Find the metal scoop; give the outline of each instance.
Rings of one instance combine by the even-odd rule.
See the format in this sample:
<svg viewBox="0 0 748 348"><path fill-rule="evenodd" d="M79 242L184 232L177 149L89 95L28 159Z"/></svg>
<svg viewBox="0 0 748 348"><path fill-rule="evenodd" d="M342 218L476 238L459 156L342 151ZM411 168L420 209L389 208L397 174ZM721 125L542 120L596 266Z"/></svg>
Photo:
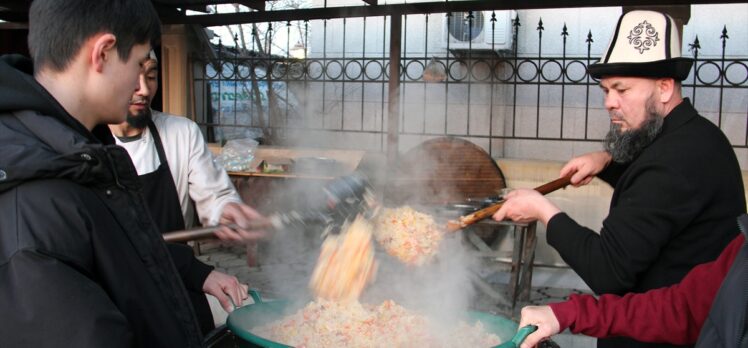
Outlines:
<svg viewBox="0 0 748 348"><path fill-rule="evenodd" d="M376 205L369 181L363 174L355 173L351 175L338 177L330 182L324 189L323 201L315 204L309 209L302 211L291 211L283 213L275 213L264 219L251 221L245 229L251 230L272 229L276 230L293 226L302 227L312 223L320 223L328 225L340 226L348 219L360 213L367 214L372 214ZM215 231L224 226L234 229L241 228L235 224L219 225L163 233L164 240L168 242L182 242L212 237ZM333 228L334 232L340 228Z"/></svg>

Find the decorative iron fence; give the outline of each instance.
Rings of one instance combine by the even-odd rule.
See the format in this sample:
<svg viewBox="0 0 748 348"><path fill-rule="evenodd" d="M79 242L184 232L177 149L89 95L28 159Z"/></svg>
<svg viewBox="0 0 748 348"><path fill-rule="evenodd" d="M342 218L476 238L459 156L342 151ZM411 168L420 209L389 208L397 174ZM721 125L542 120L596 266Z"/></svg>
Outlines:
<svg viewBox="0 0 748 348"><path fill-rule="evenodd" d="M598 59L591 54L594 40L607 42L608 38L596 39L589 29L585 40L586 54L567 54L569 32L565 24L556 35L560 36L560 54L548 54L543 51L549 41L542 19L535 25L537 53L522 53L521 31L534 30L521 24L517 15L512 22L510 50L497 51L495 42L483 42L480 50L471 47L472 40L458 49L449 47L450 41L446 39L446 49L433 50L433 18L444 19L449 26L456 15L430 14L415 17L423 31L408 30L409 16L404 16L400 70L400 90L399 135L413 140L446 135L465 137L478 143L493 155L502 156L509 141L590 142L598 142L608 129L607 113L602 106L602 95L595 80L587 74L587 66ZM203 126L209 141L251 136L269 138L273 142L301 144L306 137L328 144L334 138L350 147L382 151L386 145L389 94L388 17L360 18L353 27L348 19L337 20L334 30L328 28L329 20L318 21L316 35L322 29L322 50L311 55L307 49L301 59L255 54L252 46L243 51L217 46L218 60L192 56L196 121ZM690 75L683 83L683 92L703 115L721 127L736 149L748 149L748 57L729 56L730 40L726 26L721 35L721 52L703 59L698 37L688 45L695 64ZM469 11L456 19L466 23L467 36L473 39L474 15ZM295 24L303 29L303 48L309 48L310 25L308 21ZM490 20L491 38L496 28L495 11ZM291 53L291 34L281 45ZM335 50L327 49L332 42L336 42ZM345 38L355 32L356 39ZM410 49L416 44L422 45L420 49ZM291 22L284 25L290 33ZM351 50L351 41L358 47ZM268 23L271 34L274 26Z"/></svg>

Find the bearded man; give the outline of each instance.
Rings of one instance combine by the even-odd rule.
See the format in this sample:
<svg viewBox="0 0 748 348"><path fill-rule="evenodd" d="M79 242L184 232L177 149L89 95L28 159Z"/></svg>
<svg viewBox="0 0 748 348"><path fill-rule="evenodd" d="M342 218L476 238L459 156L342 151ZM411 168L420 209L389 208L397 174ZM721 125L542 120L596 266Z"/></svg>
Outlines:
<svg viewBox="0 0 748 348"><path fill-rule="evenodd" d="M158 87L158 60L152 50L148 60L143 63L139 78L139 89L132 94L126 121L119 124L110 124L109 128L114 136L116 144L125 148L130 156L142 185L142 192L151 215L161 233L193 227L195 210L203 225L230 224L245 226L250 220L260 218L256 211L243 203L224 169L214 163L212 154L205 144L197 124L188 118L155 111L150 106ZM220 272L198 260L189 246L171 243L167 245L191 300L203 334L206 334L216 327L205 293L214 296L226 311L230 312L233 304L241 303L247 296L247 285L239 283L236 277ZM234 241L255 241L264 236L264 232L224 227L215 233L220 239Z"/></svg>
<svg viewBox="0 0 748 348"><path fill-rule="evenodd" d="M688 99L681 96L681 83L689 74L693 61L680 57L679 34L672 17L654 11L632 11L621 17L615 35L601 60L589 67L590 74L599 80L605 96L604 105L610 116L611 128L604 142L604 151L589 153L571 160L561 169L560 176L572 175L571 183L578 187L597 177L614 187L609 213L599 233L580 225L546 198L534 190L515 190L506 196L506 203L493 217L497 220L510 219L520 221L539 220L547 226L547 243L555 248L570 267L598 294L639 293L677 283L696 265L714 260L737 234L735 218L745 211L746 205L740 168L735 154L728 140L718 127L698 114ZM665 344L647 344L620 337L598 340L598 347L672 347Z"/></svg>

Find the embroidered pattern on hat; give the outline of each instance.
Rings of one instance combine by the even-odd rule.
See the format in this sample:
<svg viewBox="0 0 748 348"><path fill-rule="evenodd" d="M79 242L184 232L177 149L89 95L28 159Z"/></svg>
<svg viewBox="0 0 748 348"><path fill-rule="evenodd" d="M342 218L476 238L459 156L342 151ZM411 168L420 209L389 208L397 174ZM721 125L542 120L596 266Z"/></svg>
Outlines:
<svg viewBox="0 0 748 348"><path fill-rule="evenodd" d="M657 45L657 40L659 42L658 33L654 27L649 23L645 20L632 29L628 37L630 44L642 54L647 50Z"/></svg>

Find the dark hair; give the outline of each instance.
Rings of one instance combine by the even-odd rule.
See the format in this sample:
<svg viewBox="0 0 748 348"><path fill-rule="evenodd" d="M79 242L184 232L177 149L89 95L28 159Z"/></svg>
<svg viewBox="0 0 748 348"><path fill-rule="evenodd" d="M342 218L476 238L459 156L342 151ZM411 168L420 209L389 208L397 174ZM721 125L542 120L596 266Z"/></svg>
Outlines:
<svg viewBox="0 0 748 348"><path fill-rule="evenodd" d="M86 40L98 33L112 33L116 38L117 51L122 61L128 61L133 45L151 42L151 46L157 46L161 36L160 20L150 0L33 0L29 13L29 28L28 43L30 55L34 62L35 71L45 66L58 71L64 71L79 51Z"/></svg>

